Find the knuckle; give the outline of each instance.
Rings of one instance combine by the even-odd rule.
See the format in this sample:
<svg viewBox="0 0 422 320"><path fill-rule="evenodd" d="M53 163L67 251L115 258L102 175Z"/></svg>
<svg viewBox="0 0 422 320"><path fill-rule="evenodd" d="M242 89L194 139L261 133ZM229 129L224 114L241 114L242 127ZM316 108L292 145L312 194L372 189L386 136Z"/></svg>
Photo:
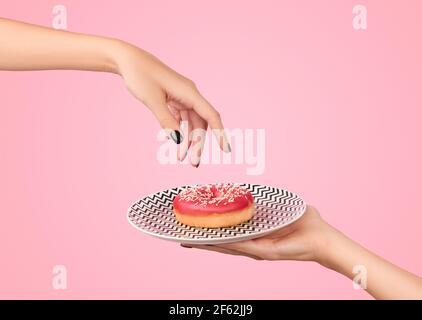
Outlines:
<svg viewBox="0 0 422 320"><path fill-rule="evenodd" d="M213 110L212 118L216 120L216 121L220 121L221 120L221 116L219 112L215 110L214 112Z"/></svg>
<svg viewBox="0 0 422 320"><path fill-rule="evenodd" d="M197 87L194 81L190 79L186 79L185 81L186 85L189 89L197 91Z"/></svg>

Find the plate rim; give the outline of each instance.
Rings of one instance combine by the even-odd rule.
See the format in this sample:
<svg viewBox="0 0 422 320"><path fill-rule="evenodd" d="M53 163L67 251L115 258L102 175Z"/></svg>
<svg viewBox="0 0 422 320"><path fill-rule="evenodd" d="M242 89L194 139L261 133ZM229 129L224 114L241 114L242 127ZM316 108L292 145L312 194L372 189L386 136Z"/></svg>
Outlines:
<svg viewBox="0 0 422 320"><path fill-rule="evenodd" d="M280 188L267 185L253 183L237 182L233 182L233 183L242 185L243 184L258 186L262 186L274 188L285 191L289 192L303 201L303 208L300 213L288 222L282 225L278 225L268 230L260 231L256 233L252 234L238 235L220 239L181 239L174 237L163 235L158 234L141 228L136 225L130 220L129 214L133 206L142 199L150 197L160 192L171 190L177 188L181 188L197 186L203 184L181 185L183 186L173 187L169 188L149 194L137 200L130 205L126 213L126 218L130 224L137 230L141 231L141 232L153 237L158 238L165 240L182 244L217 244L230 243L253 239L261 237L279 230L291 224L301 218L305 212L307 207L307 203L299 196L295 193L287 189Z"/></svg>

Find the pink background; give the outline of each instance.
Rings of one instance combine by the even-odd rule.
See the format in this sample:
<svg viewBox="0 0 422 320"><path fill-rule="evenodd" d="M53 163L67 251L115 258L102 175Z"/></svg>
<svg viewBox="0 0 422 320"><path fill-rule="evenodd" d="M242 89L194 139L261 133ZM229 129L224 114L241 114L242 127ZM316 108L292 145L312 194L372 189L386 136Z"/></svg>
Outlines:
<svg viewBox="0 0 422 320"><path fill-rule="evenodd" d="M422 175L421 129L422 105L421 21L422 1L266 1L71 1L58 2L68 7L68 30L123 38L149 50L178 71L195 80L202 91L220 111L228 128L266 128L266 170L262 176L246 176L245 165L202 166L197 169L187 166L163 166L156 161L158 125L146 108L129 95L118 77L107 74L70 71L24 72L0 72L0 255L0 298L263 298L276 299L299 298L370 298L365 292L353 290L351 281L314 263L286 262L263 262L181 248L176 244L149 237L130 226L126 219L126 211L132 202L144 195L177 185L222 180L253 182L287 188L303 196L306 201L316 206L328 221L368 248L414 273L422 274L421 240L422 204L420 200ZM53 1L15 1L1 1L1 16L51 26ZM352 7L361 2L368 8L368 30L358 32L352 28ZM53 265L64 264L68 271L68 290L54 290L51 284Z"/></svg>

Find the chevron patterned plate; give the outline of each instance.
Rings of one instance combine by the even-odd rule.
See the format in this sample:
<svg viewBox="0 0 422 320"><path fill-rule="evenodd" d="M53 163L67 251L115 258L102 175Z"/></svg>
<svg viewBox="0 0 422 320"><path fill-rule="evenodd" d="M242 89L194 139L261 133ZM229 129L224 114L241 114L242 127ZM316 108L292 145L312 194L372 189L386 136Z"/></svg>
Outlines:
<svg viewBox="0 0 422 320"><path fill-rule="evenodd" d="M293 222L302 216L306 208L306 204L300 197L289 191L268 186L252 184L239 184L249 189L255 199L256 205L256 211L254 217L248 222L231 227L223 228L197 228L184 225L175 220L172 210L172 201L177 194L189 186L178 187L159 192L145 197L133 204L130 208L127 215L129 222L136 228L145 233L167 240L190 244L214 244L231 242L256 238L272 232L281 228Z"/></svg>

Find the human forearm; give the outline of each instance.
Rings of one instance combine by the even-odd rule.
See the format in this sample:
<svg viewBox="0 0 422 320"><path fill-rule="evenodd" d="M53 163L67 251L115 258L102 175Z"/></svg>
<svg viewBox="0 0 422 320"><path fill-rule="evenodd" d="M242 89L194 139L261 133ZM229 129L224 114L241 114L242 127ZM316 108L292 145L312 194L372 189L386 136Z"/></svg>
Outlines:
<svg viewBox="0 0 422 320"><path fill-rule="evenodd" d="M378 299L422 299L422 280L421 278L398 267L369 251L347 237L336 229L330 227L331 231L326 236L324 243L324 252L321 252L317 260L323 265L340 273L352 279L357 275L353 272L354 266L363 266L366 271L367 280L366 283L367 287L366 290L373 296Z"/></svg>
<svg viewBox="0 0 422 320"><path fill-rule="evenodd" d="M197 245L193 247L235 255L244 255L254 259L277 260L311 260L353 279L356 275L353 271L364 272L360 274L361 278L366 276L366 290L377 299L422 299L422 278L412 274L392 264L367 250L325 222L314 207L308 206L303 216L296 222L266 236L256 239L212 246ZM364 267L353 270L357 266Z"/></svg>
<svg viewBox="0 0 422 320"><path fill-rule="evenodd" d="M0 18L0 70L36 70L59 69L69 69L97 71L117 72L116 59L116 55L119 48L119 41L108 38L81 34L57 30L10 20Z"/></svg>

